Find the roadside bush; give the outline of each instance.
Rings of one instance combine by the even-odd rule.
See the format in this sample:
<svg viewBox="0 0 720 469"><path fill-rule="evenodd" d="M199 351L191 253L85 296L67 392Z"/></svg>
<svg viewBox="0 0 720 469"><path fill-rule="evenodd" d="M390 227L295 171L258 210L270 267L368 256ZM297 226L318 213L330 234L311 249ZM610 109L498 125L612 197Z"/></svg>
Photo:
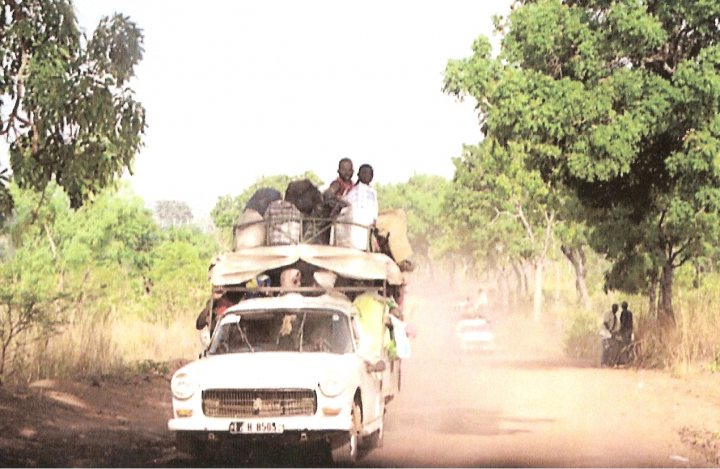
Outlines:
<svg viewBox="0 0 720 469"><path fill-rule="evenodd" d="M152 286L146 302L146 310L141 317L149 321L166 323L181 316L185 316L190 312L198 313L209 295L208 278L208 256L204 255L199 247L184 241L164 241L153 252L149 276Z"/></svg>
<svg viewBox="0 0 720 469"><path fill-rule="evenodd" d="M16 374L25 360L25 348L28 343L36 342L55 333L64 320L64 312L66 296L57 287L58 275L49 249L28 245L16 251L11 259L0 265L0 383L8 375Z"/></svg>
<svg viewBox="0 0 720 469"><path fill-rule="evenodd" d="M585 310L579 309L569 317L569 324L565 332L564 343L565 353L570 357L576 358L591 359L597 358L599 342L599 327L597 315L591 313Z"/></svg>

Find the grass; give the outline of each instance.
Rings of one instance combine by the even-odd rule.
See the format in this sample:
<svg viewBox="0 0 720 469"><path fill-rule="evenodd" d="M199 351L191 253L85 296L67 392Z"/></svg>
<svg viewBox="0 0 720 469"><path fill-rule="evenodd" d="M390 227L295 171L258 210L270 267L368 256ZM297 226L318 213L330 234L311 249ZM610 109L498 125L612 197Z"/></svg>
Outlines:
<svg viewBox="0 0 720 469"><path fill-rule="evenodd" d="M11 354L10 373L4 378L8 381L25 382L46 378L73 378L98 376L129 371L155 370L163 363L176 359L194 359L202 349L198 333L193 326L197 310L167 311L162 322L147 314L145 320L137 317L138 304L129 301L125 304L116 301L110 314L91 316L77 311L69 315L67 323L57 334L42 336L35 330L23 337ZM675 302L676 327L663 327L654 319L648 317L646 299L640 297L597 294L592 298L594 307L587 310L575 306L574 290L550 287L547 291L543 324L557 330L558 326L564 331L564 353L575 358L595 359L598 351L602 312L612 304L626 298L635 314L636 341L638 345L637 366L666 369L677 376L698 371L720 373L720 312L717 293L720 289L720 276L711 278L699 289L680 287ZM447 283L445 273L432 277L416 273L412 277L406 306L409 320L421 309L428 295L447 301L449 309L453 301L474 295L480 282ZM508 317L524 315L520 309L514 309ZM440 317L447 316L446 312L436 312ZM548 347L547 342L538 347ZM483 285L491 283L485 279Z"/></svg>
<svg viewBox="0 0 720 469"><path fill-rule="evenodd" d="M711 283L698 289L683 288L674 300L675 314L675 325L663 323L654 318L650 318L647 313L647 299L640 297L629 297L628 300L634 313L635 337L637 347L637 357L636 364L641 367L666 369L675 375L682 375L699 371L720 372L720 316L715 283ZM598 308L597 312L578 310L570 310L564 314L566 326L565 350L569 355L588 358L587 354L592 352L591 344L599 340L598 333L601 324L602 310ZM607 309L614 302L619 302L614 300L602 302Z"/></svg>
<svg viewBox="0 0 720 469"><path fill-rule="evenodd" d="M191 359L196 357L202 348L197 331L194 326L195 312L191 314L184 314L167 324L154 323L144 320L126 318L101 320L77 314L56 334L40 338L35 331L23 339L24 347L17 348L13 358L11 374L6 378L17 383L26 383L45 378L81 378L123 373L129 371L157 371L158 364L175 359Z"/></svg>

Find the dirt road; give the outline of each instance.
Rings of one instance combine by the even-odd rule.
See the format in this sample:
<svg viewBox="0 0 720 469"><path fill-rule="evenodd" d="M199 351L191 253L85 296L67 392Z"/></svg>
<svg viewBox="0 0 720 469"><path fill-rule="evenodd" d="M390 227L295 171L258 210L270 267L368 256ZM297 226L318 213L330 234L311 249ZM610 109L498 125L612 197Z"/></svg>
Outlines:
<svg viewBox="0 0 720 469"><path fill-rule="evenodd" d="M414 347L415 355L404 363L404 391L388 412L384 447L370 454L362 463L369 466L505 467L510 466L557 467L676 467L715 466L719 461L681 441L681 434L691 429L720 429L720 398L711 386L720 384L720 378L691 382L673 379L664 373L626 369L597 369L590 363L573 363L563 359L554 337L526 321L499 317L496 324L499 351L492 356L459 353L445 340L451 332L441 324L419 334ZM522 337L525 328L531 337Z"/></svg>
<svg viewBox="0 0 720 469"><path fill-rule="evenodd" d="M460 354L451 344L451 322L440 320L451 297L424 301L413 319L420 333L414 344L413 357L403 363L403 391L388 407L384 447L371 452L360 462L360 466L423 467L515 466L590 467L702 467L719 465L713 441L701 441L704 435L720 431L720 377L714 376L681 381L661 372L594 368L584 363L570 363L562 359L558 337L549 329L515 316L496 317L498 352L491 356ZM145 375L120 378L105 378L73 383L46 381L28 387L0 389L0 466L136 467L175 467L189 464L176 455L172 436L166 429L170 399L167 375ZM313 459L301 462L287 458L249 461L248 466L314 464ZM688 444L693 438L699 445ZM216 465L227 465L222 459Z"/></svg>

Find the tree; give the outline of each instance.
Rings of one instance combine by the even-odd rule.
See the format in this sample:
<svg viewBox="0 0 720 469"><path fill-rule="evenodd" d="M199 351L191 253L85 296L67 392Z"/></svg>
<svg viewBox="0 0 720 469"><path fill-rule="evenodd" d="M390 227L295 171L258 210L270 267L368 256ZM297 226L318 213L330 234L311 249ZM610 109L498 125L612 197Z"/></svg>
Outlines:
<svg viewBox="0 0 720 469"><path fill-rule="evenodd" d="M661 310L666 318L673 320L672 291L674 269L704 252L718 235L720 204L720 167L714 162L720 152L720 29L716 26L720 11L719 2L680 0L675 2L582 0L572 1L544 0L518 2L507 19L496 18L496 30L505 33L499 57L492 57L489 42L483 37L475 41L470 58L450 61L446 70L446 90L459 96L475 97L484 132L503 146L520 145L527 149L526 166L539 172L547 183L565 185L580 199L590 227L612 222L612 244L623 248L606 250L609 257L647 256L660 271ZM638 238L630 227L641 227L645 229Z"/></svg>
<svg viewBox="0 0 720 469"><path fill-rule="evenodd" d="M62 314L66 297L58 287L58 273L49 247L36 244L29 244L17 250L11 259L0 264L0 383L5 376L11 362L11 352L24 345L20 340L31 330L38 330L40 337L53 332L63 321Z"/></svg>
<svg viewBox="0 0 720 469"><path fill-rule="evenodd" d="M460 258L464 271L469 263L478 270L495 273L500 291L502 304L506 306L520 302L527 294L527 283L523 265L529 257L521 226L511 217L496 217L496 212L487 202L484 192L475 190L472 186L458 180L460 176L468 173L462 167L468 161L457 157L454 161L456 168L455 182L446 200L446 210L448 214L449 230L446 239L446 251ZM516 278L514 292L511 283L512 276Z"/></svg>
<svg viewBox="0 0 720 469"><path fill-rule="evenodd" d="M512 241L517 245L512 247L520 256L530 260L534 268L533 297L533 316L536 321L541 317L543 297L544 273L557 219L558 194L545 184L538 171L528 171L524 162L528 155L526 149L519 145L500 146L493 137L485 139L479 146L465 146L462 157L456 161L456 183L469 189L473 194L471 201L475 202L479 211L474 229L492 231L492 226L500 219L511 219L511 226L501 225L506 235L512 233L512 237L497 238L492 245L496 249L502 242L508 249Z"/></svg>
<svg viewBox="0 0 720 469"><path fill-rule="evenodd" d="M119 14L103 18L89 40L79 31L71 0L7 0L0 9L0 49L3 58L0 64L0 135L10 143L10 165L13 180L22 188L29 188L42 192L53 180L69 195L71 207L77 208L96 192L108 186L127 169L131 171L131 164L142 143L145 126L145 112L128 84L143 53L141 30L128 18ZM7 168L0 168L0 212L7 216L13 207L8 185Z"/></svg>
<svg viewBox="0 0 720 469"><path fill-rule="evenodd" d="M401 208L406 210L408 218L408 236L414 250L426 259L431 261L433 257L432 248L438 246L446 229L445 223L446 219L444 211L445 198L451 186L451 182L440 176L415 174L405 183L401 183L376 186L381 211L386 209Z"/></svg>
<svg viewBox="0 0 720 469"><path fill-rule="evenodd" d="M211 212L211 216L216 227L228 229L236 224L245 208L245 206L252 196L258 189L267 187L276 189L283 195L289 182L302 179L308 179L317 186L322 185L322 180L314 173L309 171L294 177L283 175L263 176L237 196L227 195L220 197Z"/></svg>
<svg viewBox="0 0 720 469"><path fill-rule="evenodd" d="M192 243L187 240L175 239L166 239L154 248L152 253L149 274L153 286L151 298L146 313L147 317L154 321L166 321L171 318L176 317L178 312L184 313L196 309L200 309L208 294L208 269L210 257L205 254L202 243Z"/></svg>
<svg viewBox="0 0 720 469"><path fill-rule="evenodd" d="M588 230L585 223L577 220L582 217L578 214L582 209L576 198L566 193L566 196L561 198L561 203L559 209L559 217L560 221L555 232L560 241L560 250L573 267L575 274L575 285L577 296L577 302L587 310L592 306L586 280L588 266L586 252L588 244Z"/></svg>
<svg viewBox="0 0 720 469"><path fill-rule="evenodd" d="M171 200L162 200L155 203L155 216L161 229L166 229L186 225L192 222L193 218L192 211L186 202Z"/></svg>
<svg viewBox="0 0 720 469"><path fill-rule="evenodd" d="M57 237L56 242L64 264L74 269L101 266L126 269L132 278L142 278L144 289L150 289L147 274L150 267L152 250L158 244L159 238L158 228L153 219L151 211L145 207L143 200L125 187L118 190L107 190L98 196L93 202L82 207L56 225Z"/></svg>

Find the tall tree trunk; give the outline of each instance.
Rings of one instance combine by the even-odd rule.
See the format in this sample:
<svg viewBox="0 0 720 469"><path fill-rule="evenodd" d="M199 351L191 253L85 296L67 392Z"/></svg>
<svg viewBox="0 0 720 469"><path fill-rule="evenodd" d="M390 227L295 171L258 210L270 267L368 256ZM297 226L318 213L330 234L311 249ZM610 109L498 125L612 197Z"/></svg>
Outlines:
<svg viewBox="0 0 720 469"><path fill-rule="evenodd" d="M658 281L656 277L650 280L648 288L648 314L650 318L658 320L657 311L657 291Z"/></svg>
<svg viewBox="0 0 720 469"><path fill-rule="evenodd" d="M519 304L522 297L523 274L518 263L512 261L512 266L513 272L515 276L515 286L514 293L512 297L512 301L513 305Z"/></svg>
<svg viewBox="0 0 720 469"><path fill-rule="evenodd" d="M660 315L663 320L667 320L674 324L675 322L672 300L672 291L674 276L674 268L671 260L667 260L662 269L662 276L660 282L661 305L660 306Z"/></svg>
<svg viewBox="0 0 720 469"><path fill-rule="evenodd" d="M588 310L591 306L591 303L586 284L586 260L584 251L582 246L573 247L561 246L562 251L573 267L575 272L575 282L577 298L578 303Z"/></svg>
<svg viewBox="0 0 720 469"><path fill-rule="evenodd" d="M502 308L506 311L510 309L510 276L511 274L508 269L504 268L498 269L498 281L501 297L501 304Z"/></svg>
<svg viewBox="0 0 720 469"><path fill-rule="evenodd" d="M533 302L533 317L534 321L539 322L541 318L543 301L543 288L545 261L544 257L535 260L535 264Z"/></svg>

